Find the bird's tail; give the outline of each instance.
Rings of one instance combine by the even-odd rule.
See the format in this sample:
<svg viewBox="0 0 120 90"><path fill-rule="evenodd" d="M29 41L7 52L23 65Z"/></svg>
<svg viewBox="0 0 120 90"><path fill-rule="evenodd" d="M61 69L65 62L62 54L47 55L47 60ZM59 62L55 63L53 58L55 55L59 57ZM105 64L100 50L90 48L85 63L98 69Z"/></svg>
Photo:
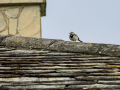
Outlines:
<svg viewBox="0 0 120 90"><path fill-rule="evenodd" d="M81 42L84 42L79 39L79 38L77 39Z"/></svg>

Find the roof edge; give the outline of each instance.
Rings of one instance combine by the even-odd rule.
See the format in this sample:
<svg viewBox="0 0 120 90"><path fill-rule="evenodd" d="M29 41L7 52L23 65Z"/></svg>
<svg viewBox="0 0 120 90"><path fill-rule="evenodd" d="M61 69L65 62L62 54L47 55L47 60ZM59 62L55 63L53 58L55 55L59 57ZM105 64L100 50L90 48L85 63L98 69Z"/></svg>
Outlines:
<svg viewBox="0 0 120 90"><path fill-rule="evenodd" d="M47 50L51 51L66 52L82 53L87 54L100 55L115 56L113 57L117 56L120 56L120 45L106 44L93 43L89 43L73 42L68 41L53 39L48 39L40 38L24 37L19 36L5 35L0 35L0 45L3 45L8 48L14 48L20 50L18 49L22 50L20 49L29 50Z"/></svg>

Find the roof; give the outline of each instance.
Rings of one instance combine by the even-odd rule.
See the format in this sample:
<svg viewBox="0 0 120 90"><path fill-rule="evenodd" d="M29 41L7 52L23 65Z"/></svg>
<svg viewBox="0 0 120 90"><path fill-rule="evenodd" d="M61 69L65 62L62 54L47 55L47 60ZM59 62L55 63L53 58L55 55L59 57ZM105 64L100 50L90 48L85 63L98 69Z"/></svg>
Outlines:
<svg viewBox="0 0 120 90"><path fill-rule="evenodd" d="M40 4L41 8L41 16L46 16L46 0L0 0L0 6L8 6L13 5L11 6L22 5L31 5ZM4 8L3 7L3 9L4 9Z"/></svg>
<svg viewBox="0 0 120 90"><path fill-rule="evenodd" d="M120 87L120 64L119 49L119 45L113 45L89 43L70 42L61 40L49 39L43 39L26 37L12 36L6 36L0 35L0 87L1 85L0 90L2 89L15 90L23 89L28 90L40 90L45 89L43 90L57 89L62 90L60 89L67 90L80 90L78 89L87 90L98 90L109 89L107 90L114 89L119 89ZM102 49L99 49L100 54L94 49L99 48L103 45ZM94 50L89 53L89 48L91 51L91 47ZM107 54L107 50L111 51Z"/></svg>

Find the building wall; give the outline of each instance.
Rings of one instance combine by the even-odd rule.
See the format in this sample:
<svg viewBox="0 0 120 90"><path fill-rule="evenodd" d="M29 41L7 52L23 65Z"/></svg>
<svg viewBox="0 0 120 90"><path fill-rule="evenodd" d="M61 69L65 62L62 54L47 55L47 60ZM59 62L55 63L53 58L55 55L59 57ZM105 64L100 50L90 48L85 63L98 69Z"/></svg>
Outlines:
<svg viewBox="0 0 120 90"><path fill-rule="evenodd" d="M40 9L40 5L31 5L29 6L8 6L0 7L0 34L7 35L15 35L29 37L35 37L40 38L41 36L41 18Z"/></svg>

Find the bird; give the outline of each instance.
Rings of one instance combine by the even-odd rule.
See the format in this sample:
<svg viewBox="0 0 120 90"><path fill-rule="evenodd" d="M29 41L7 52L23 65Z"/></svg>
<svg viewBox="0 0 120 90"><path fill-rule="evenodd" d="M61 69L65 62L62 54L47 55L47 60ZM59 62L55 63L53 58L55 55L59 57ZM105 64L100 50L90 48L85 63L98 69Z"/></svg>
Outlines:
<svg viewBox="0 0 120 90"><path fill-rule="evenodd" d="M69 37L70 40L73 41L77 41L84 42L82 41L81 41L77 35L73 32L68 33L70 34Z"/></svg>

